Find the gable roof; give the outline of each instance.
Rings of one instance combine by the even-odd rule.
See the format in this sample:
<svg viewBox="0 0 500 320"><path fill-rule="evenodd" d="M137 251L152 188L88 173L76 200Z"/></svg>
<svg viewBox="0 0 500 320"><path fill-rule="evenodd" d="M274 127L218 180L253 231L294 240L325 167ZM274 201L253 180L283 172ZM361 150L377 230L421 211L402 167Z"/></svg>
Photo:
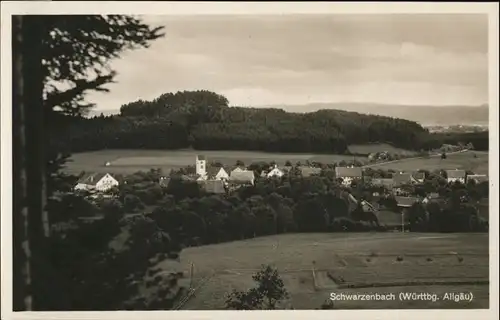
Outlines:
<svg viewBox="0 0 500 320"><path fill-rule="evenodd" d="M77 183L80 184L93 185L95 186L103 177L107 175L107 173L85 173L78 181Z"/></svg>
<svg viewBox="0 0 500 320"><path fill-rule="evenodd" d="M412 174L412 177L416 180L424 180L425 178L425 173L423 172L416 172Z"/></svg>
<svg viewBox="0 0 500 320"><path fill-rule="evenodd" d="M391 178L375 178L370 181L372 185L377 186L389 187L389 188L394 186L394 180Z"/></svg>
<svg viewBox="0 0 500 320"><path fill-rule="evenodd" d="M410 207L415 203L419 201L419 199L414 197L408 197L396 196L395 199L397 201L397 205L400 207Z"/></svg>
<svg viewBox="0 0 500 320"><path fill-rule="evenodd" d="M253 182L254 178L255 178L254 173L253 171L247 170L239 171L235 171L233 170L230 175L229 180L233 182Z"/></svg>
<svg viewBox="0 0 500 320"><path fill-rule="evenodd" d="M412 178L411 174L407 173L394 173L392 178L395 184L398 185L403 184L410 183L412 182Z"/></svg>
<svg viewBox="0 0 500 320"><path fill-rule="evenodd" d="M336 176L337 178L348 177L362 177L362 168L360 167L336 167L335 170Z"/></svg>
<svg viewBox="0 0 500 320"><path fill-rule="evenodd" d="M308 177L314 175L320 175L321 173L321 168L309 167L300 167L300 170L303 177Z"/></svg>
<svg viewBox="0 0 500 320"><path fill-rule="evenodd" d="M467 180L473 180L477 182L478 183L485 182L489 180L487 175L481 175L475 174L473 175L469 175L467 176Z"/></svg>
<svg viewBox="0 0 500 320"><path fill-rule="evenodd" d="M230 168L231 174L234 172L236 172L247 171L245 167L241 166L234 166Z"/></svg>
<svg viewBox="0 0 500 320"><path fill-rule="evenodd" d="M206 192L211 193L221 194L226 192L223 181L219 180L207 180L203 182L203 187Z"/></svg>
<svg viewBox="0 0 500 320"><path fill-rule="evenodd" d="M160 177L159 183L161 187L162 186L167 187L170 182L171 178L169 177Z"/></svg>
<svg viewBox="0 0 500 320"><path fill-rule="evenodd" d="M446 170L447 176L449 178L465 178L466 174L465 170Z"/></svg>
<svg viewBox="0 0 500 320"><path fill-rule="evenodd" d="M271 169L267 172L267 176L268 175L272 173L281 172L283 175L284 171L279 168L275 167Z"/></svg>
<svg viewBox="0 0 500 320"><path fill-rule="evenodd" d="M214 177L219 173L221 169L225 171L225 172L229 174L227 168L225 168L222 166L209 166L207 169L207 173L208 177Z"/></svg>

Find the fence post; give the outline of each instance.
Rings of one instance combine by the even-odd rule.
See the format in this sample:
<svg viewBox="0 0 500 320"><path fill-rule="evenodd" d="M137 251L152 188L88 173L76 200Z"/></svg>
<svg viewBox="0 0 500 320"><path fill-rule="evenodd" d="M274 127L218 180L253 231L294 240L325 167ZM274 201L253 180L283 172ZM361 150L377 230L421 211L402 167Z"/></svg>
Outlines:
<svg viewBox="0 0 500 320"><path fill-rule="evenodd" d="M191 262L190 269L190 280L189 287L192 288L193 281L194 271L194 264L195 263Z"/></svg>

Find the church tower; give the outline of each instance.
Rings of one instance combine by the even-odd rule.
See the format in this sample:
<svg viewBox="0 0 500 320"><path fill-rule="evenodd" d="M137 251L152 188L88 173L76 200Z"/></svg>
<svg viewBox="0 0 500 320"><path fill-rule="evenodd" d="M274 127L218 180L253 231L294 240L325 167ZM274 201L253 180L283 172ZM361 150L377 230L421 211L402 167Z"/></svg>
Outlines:
<svg viewBox="0 0 500 320"><path fill-rule="evenodd" d="M201 155L197 155L196 158L196 174L200 175L200 176L204 177L207 175L206 166L206 160L205 156Z"/></svg>

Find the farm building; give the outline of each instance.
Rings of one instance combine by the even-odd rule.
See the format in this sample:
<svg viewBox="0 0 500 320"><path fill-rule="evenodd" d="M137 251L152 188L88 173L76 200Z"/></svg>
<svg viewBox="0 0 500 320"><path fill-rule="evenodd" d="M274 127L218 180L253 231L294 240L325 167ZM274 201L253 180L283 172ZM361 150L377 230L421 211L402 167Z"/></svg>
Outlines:
<svg viewBox="0 0 500 320"><path fill-rule="evenodd" d="M282 177L284 174L285 173L276 166L278 165L275 165L266 175L267 178L276 177Z"/></svg>
<svg viewBox="0 0 500 320"><path fill-rule="evenodd" d="M458 169L454 170L446 170L447 178L448 183L456 182L465 183L466 178L466 174L465 170L461 170Z"/></svg>
<svg viewBox="0 0 500 320"><path fill-rule="evenodd" d="M242 185L246 184L253 185L255 179L254 172L249 170L242 170L239 168L235 168L231 173L229 178L229 182L232 184L238 184Z"/></svg>
<svg viewBox="0 0 500 320"><path fill-rule="evenodd" d="M438 193L432 192L433 193L429 193L422 201L422 203L426 204L431 202L440 198L440 195Z"/></svg>
<svg viewBox="0 0 500 320"><path fill-rule="evenodd" d="M217 166L209 166L207 170L207 176L206 174L207 179L212 180L227 180L229 179L229 175L228 173L229 169L223 167Z"/></svg>
<svg viewBox="0 0 500 320"><path fill-rule="evenodd" d="M391 178L374 178L368 181L374 186L381 187L383 187L390 190L391 189L394 187L394 180Z"/></svg>
<svg viewBox="0 0 500 320"><path fill-rule="evenodd" d="M413 176L409 173L406 173L401 172L397 173L394 173L392 177L395 186L399 186L407 184L411 184L413 182L412 177Z"/></svg>
<svg viewBox="0 0 500 320"><path fill-rule="evenodd" d="M471 181L475 181L477 183L486 182L488 181L488 177L487 175L483 175L476 174L472 175L468 175L466 178L467 182Z"/></svg>
<svg viewBox="0 0 500 320"><path fill-rule="evenodd" d="M414 172L412 175L412 179L414 183L424 183L426 177L424 172Z"/></svg>
<svg viewBox="0 0 500 320"><path fill-rule="evenodd" d="M101 192L109 191L110 189L119 185L119 182L112 176L108 173L91 173L89 174L85 174L78 180L77 184L74 189L77 190L88 190L86 191L95 190Z"/></svg>
<svg viewBox="0 0 500 320"><path fill-rule="evenodd" d="M336 167L335 170L336 177L341 180L343 185L348 186L350 186L353 181L356 180L362 179L362 168L358 167Z"/></svg>
<svg viewBox="0 0 500 320"><path fill-rule="evenodd" d="M304 177L308 177L321 174L321 168L309 167L304 166L299 168L300 171L302 176Z"/></svg>
<svg viewBox="0 0 500 320"><path fill-rule="evenodd" d="M218 194L222 194L226 193L226 189L224 181L220 180L206 180L201 183L202 188L208 193Z"/></svg>

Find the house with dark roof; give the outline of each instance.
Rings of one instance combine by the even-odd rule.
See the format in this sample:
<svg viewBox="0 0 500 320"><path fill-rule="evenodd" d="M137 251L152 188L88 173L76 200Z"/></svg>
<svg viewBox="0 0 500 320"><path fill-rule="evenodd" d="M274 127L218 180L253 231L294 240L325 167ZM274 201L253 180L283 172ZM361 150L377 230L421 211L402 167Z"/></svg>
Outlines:
<svg viewBox="0 0 500 320"><path fill-rule="evenodd" d="M420 200L419 198L413 197L406 197L396 196L395 199L397 203L397 206L401 208L409 208L415 203L419 202Z"/></svg>
<svg viewBox="0 0 500 320"><path fill-rule="evenodd" d="M466 178L466 174L465 170L461 170L458 169L454 170L446 170L447 178L448 183L456 182L465 183Z"/></svg>
<svg viewBox="0 0 500 320"><path fill-rule="evenodd" d="M300 166L299 169L301 173L302 177L307 177L320 175L322 170L321 168L305 166Z"/></svg>
<svg viewBox="0 0 500 320"><path fill-rule="evenodd" d="M423 204L427 204L431 202L440 198L440 197L439 193L434 192L430 192L432 193L427 194L425 198L422 201Z"/></svg>
<svg viewBox="0 0 500 320"><path fill-rule="evenodd" d="M410 184L413 182L412 177L413 176L409 173L399 172L398 173L394 173L392 176L393 182L394 180L394 185L399 187L400 186L408 184Z"/></svg>
<svg viewBox="0 0 500 320"><path fill-rule="evenodd" d="M486 182L489 180L487 175L484 175L475 174L471 175L467 175L466 179L467 183L470 181L474 181L475 183L479 183Z"/></svg>
<svg viewBox="0 0 500 320"><path fill-rule="evenodd" d="M415 172L411 175L414 183L424 183L426 177L424 172Z"/></svg>
<svg viewBox="0 0 500 320"><path fill-rule="evenodd" d="M88 190L86 191L95 190L101 192L107 191L114 187L117 187L119 184L118 180L116 179L108 173L86 173L79 179L74 189L77 190Z"/></svg>
<svg viewBox="0 0 500 320"><path fill-rule="evenodd" d="M370 180L368 182L374 186L381 187L387 188L385 189L391 190L395 185L394 180L391 178L374 178Z"/></svg>
<svg viewBox="0 0 500 320"><path fill-rule="evenodd" d="M226 189L224 181L220 180L206 180L201 183L202 188L208 193L218 194L222 194L226 193Z"/></svg>
<svg viewBox="0 0 500 320"><path fill-rule="evenodd" d="M350 186L353 181L362 179L362 168L360 167L336 167L335 170L336 177L337 179L341 179L343 185L348 186Z"/></svg>
<svg viewBox="0 0 500 320"><path fill-rule="evenodd" d="M209 166L207 169L207 173L206 178L209 180L225 180L229 179L229 175L228 173L229 169L219 166Z"/></svg>
<svg viewBox="0 0 500 320"><path fill-rule="evenodd" d="M229 182L232 184L243 185L247 184L252 185L254 184L255 176L253 171L249 170L241 170L234 169L231 173L229 177Z"/></svg>

